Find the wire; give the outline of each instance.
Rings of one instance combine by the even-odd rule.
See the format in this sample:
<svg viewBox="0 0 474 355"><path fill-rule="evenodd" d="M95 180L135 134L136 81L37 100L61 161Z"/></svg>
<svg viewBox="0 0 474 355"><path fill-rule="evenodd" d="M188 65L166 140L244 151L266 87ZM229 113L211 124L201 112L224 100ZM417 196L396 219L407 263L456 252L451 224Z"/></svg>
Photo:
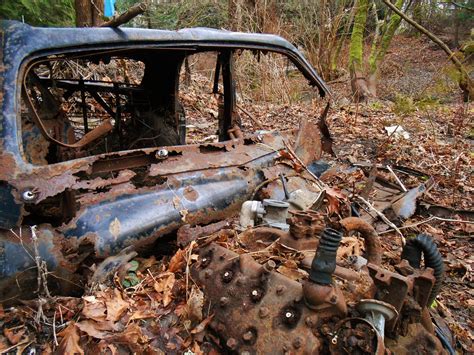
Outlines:
<svg viewBox="0 0 474 355"><path fill-rule="evenodd" d="M451 355L456 355L456 352L448 340L445 335L438 326L435 326L435 333L441 342L443 346L448 352Z"/></svg>

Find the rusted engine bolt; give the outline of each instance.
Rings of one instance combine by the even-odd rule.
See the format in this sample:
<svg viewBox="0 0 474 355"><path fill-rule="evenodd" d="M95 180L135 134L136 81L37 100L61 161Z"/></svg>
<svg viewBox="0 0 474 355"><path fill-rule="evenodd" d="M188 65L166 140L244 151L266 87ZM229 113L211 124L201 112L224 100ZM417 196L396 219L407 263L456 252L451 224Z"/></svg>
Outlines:
<svg viewBox="0 0 474 355"><path fill-rule="evenodd" d="M263 307L259 309L259 316L260 318L264 318L268 317L269 313L270 313L268 308L267 307Z"/></svg>
<svg viewBox="0 0 474 355"><path fill-rule="evenodd" d="M293 346L295 349L299 349L303 345L303 341L301 337L296 337L298 338L295 338L293 342Z"/></svg>
<svg viewBox="0 0 474 355"><path fill-rule="evenodd" d="M268 260L263 266L265 272L269 273L270 272L274 270L276 266L276 263L272 260Z"/></svg>
<svg viewBox="0 0 474 355"><path fill-rule="evenodd" d="M244 333L242 337L245 342L249 343L253 340L254 336L254 334L250 331L246 331L248 332Z"/></svg>
<svg viewBox="0 0 474 355"><path fill-rule="evenodd" d="M332 282L332 275L336 267L336 254L343 234L331 228L326 228L321 235L320 241L314 258L312 262L309 278L313 282L324 285L330 285Z"/></svg>
<svg viewBox="0 0 474 355"><path fill-rule="evenodd" d="M232 280L233 276L233 272L229 270L228 270L224 272L222 276L222 281L226 283L228 283Z"/></svg>
<svg viewBox="0 0 474 355"><path fill-rule="evenodd" d="M286 289L286 287L282 285L279 285L278 287L277 285L276 292L277 295L281 295Z"/></svg>
<svg viewBox="0 0 474 355"><path fill-rule="evenodd" d="M227 347L228 347L232 350L235 350L237 348L237 344L238 344L236 339L232 338L229 338L226 343Z"/></svg>
<svg viewBox="0 0 474 355"><path fill-rule="evenodd" d="M228 305L230 301L229 298L225 297L221 297L219 301L220 306L223 307L227 306Z"/></svg>

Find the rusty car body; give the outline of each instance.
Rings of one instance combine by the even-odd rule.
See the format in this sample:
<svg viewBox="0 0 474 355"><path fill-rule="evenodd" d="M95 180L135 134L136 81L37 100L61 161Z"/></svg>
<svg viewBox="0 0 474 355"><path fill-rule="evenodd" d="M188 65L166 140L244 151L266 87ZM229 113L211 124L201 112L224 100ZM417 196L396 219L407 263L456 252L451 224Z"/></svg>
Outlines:
<svg viewBox="0 0 474 355"><path fill-rule="evenodd" d="M231 53L240 48L280 52L288 56L324 97L328 89L309 64L292 45L277 36L233 33L208 29L193 29L177 31L150 31L138 29L58 29L34 28L16 22L3 22L1 29L1 108L1 210L0 225L3 235L2 277L6 278L27 267L29 258L16 237L8 236L10 228L49 222L62 236L39 229L42 256L53 267L60 263L67 264L71 262L58 255L59 243L91 244L97 255L106 256L136 242L147 244L184 224L183 211L186 211L186 223L207 223L220 219L239 209L263 178L257 170L271 164L280 149L284 148L283 139L277 134L255 135L248 138L229 136L235 127ZM221 67L224 91L223 112L220 118L220 144L182 145L179 139L170 142L165 149L161 146L126 150L123 143L115 152L93 154L75 138L59 142L62 136L50 137L48 130L66 130L65 126L41 127L51 121L43 108L29 102L33 95L26 86L37 85L40 99L49 104L52 100L45 91L58 86L70 91L74 90L93 95L106 91L135 98L145 96L147 102L143 110L167 110L172 121L176 119L180 68L185 57L193 52L219 51L217 77ZM141 59L145 64L145 75L140 85L111 85L93 81L54 80L50 77L34 76L31 82L26 83L29 69L42 61L53 61L68 57L79 58L86 57L106 61L113 55ZM114 127L106 120L106 132L103 124L88 132L86 115L83 140L97 133L95 139L107 133L119 142L126 133L118 111L101 102L115 121ZM35 128L28 131L22 124L22 96ZM56 117L61 114L59 108L49 115ZM178 124L171 128L178 134Z"/></svg>
<svg viewBox="0 0 474 355"><path fill-rule="evenodd" d="M389 350L400 353L415 349L428 352L444 352L428 310L442 282L442 262L432 239L421 237L404 250L404 258L394 271L383 268L380 242L374 229L360 218L349 217L337 222L328 220L318 210L324 196L324 185L305 166L321 157L327 132L318 125L304 121L299 132L242 132L236 106L235 82L233 78L233 56L240 50L280 53L287 57L322 97L330 96L328 88L300 52L286 40L274 35L237 33L210 29L190 29L171 31L113 28L73 29L34 28L20 23L7 21L0 24L0 300L6 302L34 295L37 257L45 262L55 284L64 292L74 288L76 272L87 257L105 258L131 246L137 249L147 246L185 225L182 241L213 230L204 226L241 214L239 241L250 253L278 244L283 252L298 253L301 264L309 273L302 283L275 271L276 264L271 258L262 265L248 253L238 254L217 243L206 242L200 246L199 258L191 270L192 277L204 290L207 306L215 315L210 327L218 334L227 350L241 354L260 353L384 353ZM217 142L185 145L186 126L179 98L181 66L187 56L208 51L217 52L212 92L220 97ZM82 75L72 78L55 77L55 67L75 73L76 68L61 67L65 61L107 63L116 58L140 61L145 69L140 83L93 80ZM335 259L343 233L359 232L365 243L366 258L355 270ZM63 104L68 99L80 114L71 121ZM96 119L94 110L101 110L101 119ZM86 105L86 99L95 101L94 107ZM425 261L424 269L420 264L422 254Z"/></svg>

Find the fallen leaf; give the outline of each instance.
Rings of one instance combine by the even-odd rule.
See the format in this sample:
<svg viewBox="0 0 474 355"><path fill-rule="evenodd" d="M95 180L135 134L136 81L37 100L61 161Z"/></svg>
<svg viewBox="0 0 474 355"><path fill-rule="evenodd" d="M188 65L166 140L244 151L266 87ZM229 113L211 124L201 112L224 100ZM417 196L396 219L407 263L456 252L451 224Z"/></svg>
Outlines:
<svg viewBox="0 0 474 355"><path fill-rule="evenodd" d="M141 328L135 323L131 323L123 332L119 333L112 334L107 338L110 342L134 344L143 343L147 341L147 337L143 334Z"/></svg>
<svg viewBox="0 0 474 355"><path fill-rule="evenodd" d="M186 253L185 250L179 249L174 255L171 259L169 264L168 269L171 272L176 272L182 269L186 263L185 256Z"/></svg>
<svg viewBox="0 0 474 355"><path fill-rule="evenodd" d="M108 337L111 333L99 328L101 327L100 323L90 320L85 320L76 324L77 328L78 328L85 333L90 336L97 339L104 339Z"/></svg>
<svg viewBox="0 0 474 355"><path fill-rule="evenodd" d="M165 273L160 280L154 283L154 288L158 293L162 293L163 294L163 298L162 302L165 307L171 302L172 298L172 289L174 285L175 281L175 274L173 273Z"/></svg>
<svg viewBox="0 0 474 355"><path fill-rule="evenodd" d="M21 327L10 328L4 328L3 332L5 336L12 345L16 345L21 339L25 333L25 329L22 325Z"/></svg>
<svg viewBox="0 0 474 355"><path fill-rule="evenodd" d="M361 255L362 243L363 245L362 241L355 237L345 237L341 242L341 243L337 251L337 258L340 259L344 259L352 255Z"/></svg>
<svg viewBox="0 0 474 355"><path fill-rule="evenodd" d="M98 300L95 296L87 296L82 298L84 299L84 306L82 312L84 317L98 321L106 320L106 313L107 309L104 302L102 300Z"/></svg>
<svg viewBox="0 0 474 355"><path fill-rule="evenodd" d="M124 301L121 294L118 289L114 289L113 298L106 301L107 315L106 320L111 320L109 321L115 322L119 320L124 312L126 311L129 306L128 302Z"/></svg>
<svg viewBox="0 0 474 355"><path fill-rule="evenodd" d="M140 319L144 319L156 317L156 312L150 309L146 309L142 310L138 310L133 313L129 320L130 321Z"/></svg>
<svg viewBox="0 0 474 355"><path fill-rule="evenodd" d="M56 335L62 338L57 349L59 353L66 354L85 354L79 343L80 339L78 328L77 328L75 323L71 322L66 328Z"/></svg>
<svg viewBox="0 0 474 355"><path fill-rule="evenodd" d="M189 298L187 302L187 306L188 316L191 321L196 322L200 322L203 317L202 311L204 303L204 295L202 291L195 285L193 285L190 294Z"/></svg>

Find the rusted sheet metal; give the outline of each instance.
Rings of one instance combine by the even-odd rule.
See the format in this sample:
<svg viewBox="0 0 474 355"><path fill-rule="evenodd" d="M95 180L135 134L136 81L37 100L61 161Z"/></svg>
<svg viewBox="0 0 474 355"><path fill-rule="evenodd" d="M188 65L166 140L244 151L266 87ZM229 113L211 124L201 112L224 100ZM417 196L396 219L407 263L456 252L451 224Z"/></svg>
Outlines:
<svg viewBox="0 0 474 355"><path fill-rule="evenodd" d="M296 138L295 148L294 150L303 163L303 164L307 165L314 161L319 160L322 154L322 147L321 134L320 130L318 126L308 121L308 119L304 119L300 122L300 126L298 134Z"/></svg>
<svg viewBox="0 0 474 355"><path fill-rule="evenodd" d="M199 226L191 227L188 223L177 230L177 242L179 246L186 246L192 241L202 237L208 236L217 232L223 229L227 229L231 228L231 223L226 220L221 221L204 226Z"/></svg>
<svg viewBox="0 0 474 355"><path fill-rule="evenodd" d="M48 264L48 269L53 271L63 268L65 253L77 251L80 245L87 245L88 254L103 257L113 254L130 245L139 248L149 245L158 238L171 232L186 224L192 225L205 224L224 219L238 212L243 201L249 198L264 178L263 170L278 163L278 151L284 148L283 138L277 134L269 134L248 139L245 144L236 140L212 145L168 147L166 157L158 157L161 148L111 154L112 163L106 163L111 155L101 155L54 165L36 167L28 174L24 173L17 179L10 180L7 186L14 186L10 196L14 207L19 202L30 208L40 205L50 197L54 197L68 191L79 208L68 222L54 229L49 226L38 226L38 238L40 243L39 254ZM34 266L34 262L15 240L0 236L10 253L4 259L3 278L15 278L17 273ZM125 168L150 161L154 162L144 172ZM94 172L108 169L117 173L109 178ZM23 201L25 191L33 194L30 201ZM31 249L31 240L27 239L22 242ZM14 293L23 293L14 284ZM24 213L19 204L16 213ZM18 257L19 264L10 259ZM116 158L123 163L115 163ZM4 190L7 195L11 192ZM52 237L56 242L52 244Z"/></svg>

